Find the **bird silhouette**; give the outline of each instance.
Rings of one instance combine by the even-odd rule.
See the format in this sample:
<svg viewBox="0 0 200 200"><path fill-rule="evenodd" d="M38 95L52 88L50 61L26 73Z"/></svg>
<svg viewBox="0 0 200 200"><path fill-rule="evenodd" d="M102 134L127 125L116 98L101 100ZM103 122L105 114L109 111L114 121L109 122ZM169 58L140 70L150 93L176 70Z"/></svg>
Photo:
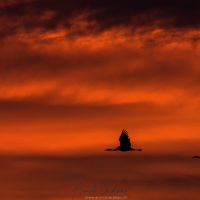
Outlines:
<svg viewBox="0 0 200 200"><path fill-rule="evenodd" d="M200 156L194 156L191 158L200 158Z"/></svg>
<svg viewBox="0 0 200 200"><path fill-rule="evenodd" d="M128 132L127 131L123 129L121 134L119 138L120 144L120 146L115 149L107 149L104 151L118 151L116 150L123 151L142 151L142 149L135 149L131 147L131 144L130 139L128 135Z"/></svg>

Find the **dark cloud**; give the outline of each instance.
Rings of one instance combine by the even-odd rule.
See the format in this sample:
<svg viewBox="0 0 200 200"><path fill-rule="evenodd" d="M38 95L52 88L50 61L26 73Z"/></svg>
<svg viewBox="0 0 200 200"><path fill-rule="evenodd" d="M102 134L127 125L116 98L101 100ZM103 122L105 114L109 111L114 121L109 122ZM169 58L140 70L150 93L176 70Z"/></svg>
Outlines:
<svg viewBox="0 0 200 200"><path fill-rule="evenodd" d="M55 82L51 90L58 94L60 89L68 86L75 87L80 84L86 87L90 87L95 84L95 88L122 88L133 89L142 88L151 89L156 87L158 90L167 89L171 87L185 89L190 88L199 89L196 87L199 82L199 72L197 68L198 62L198 52L191 48L176 49L168 50L165 46L147 47L144 46L138 50L134 45L133 39L133 46L126 47L127 43L125 43L119 47L112 44L108 44L102 42L103 47L96 50L88 48L89 45L95 45L91 42L84 46L75 43L72 47L68 46L63 48L60 44L54 43L50 45L43 45L33 48L34 44L23 45L22 43L13 44L9 43L9 48L7 45L3 45L0 50L1 55L0 78L0 82L2 86L7 85L13 86L14 85L33 84L37 82L43 83L48 82ZM51 48L50 52L47 48Z"/></svg>
<svg viewBox="0 0 200 200"><path fill-rule="evenodd" d="M151 124L153 119L158 123L165 118L165 123L167 123L166 120L170 118L172 122L174 119L173 115L180 113L182 109L182 105L158 105L154 103L150 102L142 102L127 104L111 105L97 104L93 103L85 104L78 103L77 105L72 103L74 101L68 102L64 105L53 105L50 101L48 104L47 100L52 98L49 96L44 96L44 100L42 97L26 99L14 100L10 100L0 101L0 108L2 116L5 116L1 120L2 123L11 122L21 122L23 123L26 118L26 122L39 122L47 120L58 122L62 119L68 120L70 122L84 123L88 121L88 123L94 124L98 124L102 123L105 126L110 126L113 122L115 125L117 121L125 122L129 117L132 121L133 125L141 124L146 120L145 127L149 123ZM107 124L107 122L110 118L110 124ZM160 119L156 118L159 113ZM173 106L173 111L168 108L172 108Z"/></svg>
<svg viewBox="0 0 200 200"><path fill-rule="evenodd" d="M53 30L62 27L66 29L73 29L74 22L73 20L81 16L83 21L88 22L85 26L72 31L72 34L76 35L92 33L97 33L114 28L123 27L128 27L133 30L143 27L152 28L175 28L198 29L200 22L200 16L199 12L200 4L199 0L166 0L162 1L156 0L112 0L108 1L104 0L98 0L94 1L90 0L83 1L79 0L73 0L66 1L62 0L58 1L54 0L39 0L27 1L23 0L9 5L1 6L0 10L2 21L5 22L1 28L0 36L3 37L14 34L22 29L27 31L31 31L39 28L44 31ZM53 13L48 17L43 17L49 12Z"/></svg>

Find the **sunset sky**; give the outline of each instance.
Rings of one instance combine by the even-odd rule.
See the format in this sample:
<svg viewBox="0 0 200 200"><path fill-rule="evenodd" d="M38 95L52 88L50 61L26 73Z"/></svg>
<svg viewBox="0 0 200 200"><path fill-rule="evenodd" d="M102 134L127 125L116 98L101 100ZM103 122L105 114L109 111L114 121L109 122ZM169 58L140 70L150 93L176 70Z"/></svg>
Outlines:
<svg viewBox="0 0 200 200"><path fill-rule="evenodd" d="M199 143L200 139L200 16L200 0L194 0L36 0L0 0L0 7L0 135L0 154L27 154L31 153L42 154L102 154L106 148L116 148L119 144L118 138L123 128L129 132L133 147L139 148L152 152L160 151L165 152L183 152L192 155L200 153Z"/></svg>

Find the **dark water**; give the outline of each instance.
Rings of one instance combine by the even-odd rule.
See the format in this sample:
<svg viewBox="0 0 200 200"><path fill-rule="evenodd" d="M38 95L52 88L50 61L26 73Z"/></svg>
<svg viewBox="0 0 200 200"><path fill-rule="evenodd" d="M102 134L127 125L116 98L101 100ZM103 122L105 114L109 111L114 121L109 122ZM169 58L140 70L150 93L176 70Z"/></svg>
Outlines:
<svg viewBox="0 0 200 200"><path fill-rule="evenodd" d="M80 199L119 199L142 200L200 200L200 159L194 159L188 156L174 155L148 155L144 153L115 153L109 152L109 154L92 156L0 156L0 200L57 200Z"/></svg>

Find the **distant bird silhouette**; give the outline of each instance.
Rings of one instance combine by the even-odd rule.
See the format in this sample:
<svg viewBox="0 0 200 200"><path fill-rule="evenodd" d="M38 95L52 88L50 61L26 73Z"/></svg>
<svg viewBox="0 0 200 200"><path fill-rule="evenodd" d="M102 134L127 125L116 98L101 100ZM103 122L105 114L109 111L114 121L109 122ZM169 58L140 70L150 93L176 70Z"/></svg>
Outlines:
<svg viewBox="0 0 200 200"><path fill-rule="evenodd" d="M200 156L194 156L191 158L200 158Z"/></svg>
<svg viewBox="0 0 200 200"><path fill-rule="evenodd" d="M125 151L142 151L142 149L135 149L131 147L131 143L129 138L128 133L127 131L123 129L121 134L119 138L120 144L120 146L115 149L107 149L104 151L118 151L116 150Z"/></svg>

